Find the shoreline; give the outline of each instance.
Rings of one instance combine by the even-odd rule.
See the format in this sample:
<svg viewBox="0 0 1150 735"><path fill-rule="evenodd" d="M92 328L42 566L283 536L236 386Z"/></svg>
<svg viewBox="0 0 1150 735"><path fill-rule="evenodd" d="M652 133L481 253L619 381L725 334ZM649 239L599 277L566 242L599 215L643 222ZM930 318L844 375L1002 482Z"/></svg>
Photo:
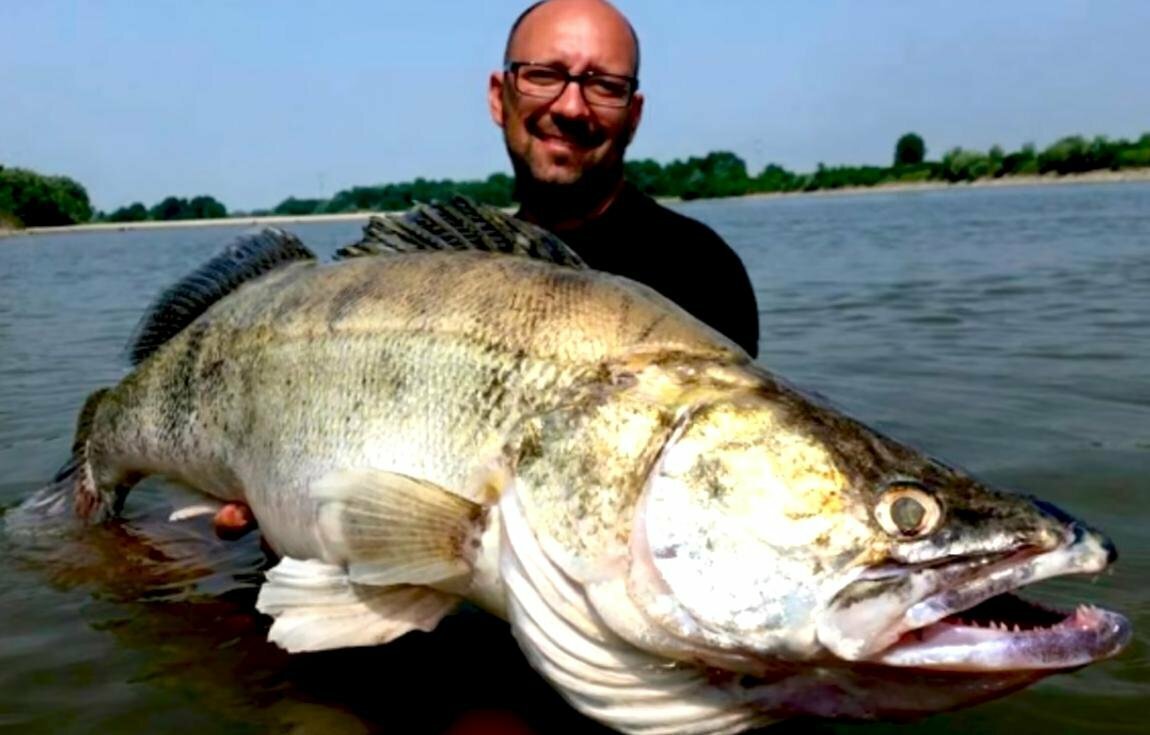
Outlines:
<svg viewBox="0 0 1150 735"><path fill-rule="evenodd" d="M348 221L361 219L365 220L371 216L387 214L387 212L358 212L354 213L319 214L313 215L271 215L232 217L212 219L123 222L104 222L52 227L33 227L15 230L9 229L0 229L0 238L28 235L41 235L107 231L114 232L137 230L202 227L237 227L318 222Z"/></svg>
<svg viewBox="0 0 1150 735"><path fill-rule="evenodd" d="M968 182L925 181L919 182L892 182L870 186L857 186L794 192L754 192L742 196L752 198L820 196L849 195L875 193L898 193L914 191L933 191L958 188L1006 188L1038 186L1082 185L1116 183L1150 183L1150 168L1135 168L1117 171L1107 170L1091 171L1078 174L1061 175L1057 174L1011 176L999 178L983 178ZM679 201L673 198L668 201Z"/></svg>
<svg viewBox="0 0 1150 735"><path fill-rule="evenodd" d="M1150 182L1150 167L1114 171L1106 170L1067 175L1050 174L1014 176L953 183L938 181L908 182L894 182L869 186L861 186L791 192L754 192L729 199L823 196L844 196L862 194L897 193L916 191L933 191L956 188L999 188L1036 186ZM375 215L393 214L395 212L357 212L347 213L304 215L274 215L252 216L217 219L87 223L78 225L16 229L0 229L0 239L29 235L64 234L80 232L121 231L152 229L200 227L244 227L270 225L364 220ZM674 197L661 197L660 202L701 202L709 199L684 200Z"/></svg>

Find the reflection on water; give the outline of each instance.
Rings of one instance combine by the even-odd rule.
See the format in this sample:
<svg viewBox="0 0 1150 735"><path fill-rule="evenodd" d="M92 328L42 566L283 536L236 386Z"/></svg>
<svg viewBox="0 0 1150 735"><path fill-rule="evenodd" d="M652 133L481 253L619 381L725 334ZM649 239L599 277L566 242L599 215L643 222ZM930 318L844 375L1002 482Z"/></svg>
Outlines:
<svg viewBox="0 0 1150 735"><path fill-rule="evenodd" d="M1132 184L700 202L682 207L721 231L743 256L759 291L763 363L865 420L998 483L1040 494L1109 532L1122 552L1116 571L1096 580L1060 580L1041 586L1039 597L1065 606L1084 598L1121 610L1134 621L1136 640L1120 659L1045 681L1007 699L909 726L788 723L772 732L1067 732L1145 732L1143 708L1150 695L1150 543L1145 532L1150 516L1150 205L1150 186ZM413 634L387 647L292 657L264 642L268 621L252 610L264 558L255 537L229 545L213 539L205 519L169 525L165 519L182 491L151 480L132 493L124 522L94 531L63 527L34 538L0 535L0 728L33 733L124 732L603 732L571 711L525 664L504 624L472 611L449 619L433 634ZM142 310L156 292L210 256L237 227L28 237L0 241L0 505L11 505L48 479L67 455L75 414L87 393L124 375L123 346ZM356 237L357 222L296 226L295 231L318 252L327 253Z"/></svg>

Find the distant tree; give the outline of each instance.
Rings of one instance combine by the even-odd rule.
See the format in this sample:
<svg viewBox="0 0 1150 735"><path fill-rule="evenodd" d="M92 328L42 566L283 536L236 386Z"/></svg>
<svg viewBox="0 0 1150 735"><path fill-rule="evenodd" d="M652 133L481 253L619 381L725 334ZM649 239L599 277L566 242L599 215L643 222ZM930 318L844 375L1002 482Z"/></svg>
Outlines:
<svg viewBox="0 0 1150 735"><path fill-rule="evenodd" d="M991 147L987 153L986 158L988 171L983 175L987 176L998 177L1002 175L1003 162L1005 158L1005 153L1002 147L996 144Z"/></svg>
<svg viewBox="0 0 1150 735"><path fill-rule="evenodd" d="M1090 145L1085 138L1079 135L1065 137L1057 141L1038 155L1038 164L1040 173L1056 173L1061 174L1078 173L1092 169Z"/></svg>
<svg viewBox="0 0 1150 735"><path fill-rule="evenodd" d="M926 148L923 138L916 133L908 132L900 137L896 143L894 158L894 167L921 164L925 159Z"/></svg>
<svg viewBox="0 0 1150 735"><path fill-rule="evenodd" d="M417 202L444 201L456 195L464 195L482 203L498 206L508 206L513 202L514 182L507 174L495 173L483 180L454 181L450 180L429 180L421 177L409 182L371 186L359 186L337 192L323 207L324 212L386 211L405 210Z"/></svg>
<svg viewBox="0 0 1150 735"><path fill-rule="evenodd" d="M882 167L870 166L846 166L830 167L820 164L817 170L807 183L809 190L822 189L836 189L846 187L864 187L873 186L890 179L890 170Z"/></svg>
<svg viewBox="0 0 1150 735"><path fill-rule="evenodd" d="M504 173L494 173L488 177L485 183L491 193L492 203L501 206L508 206L512 204L515 199L515 190L514 179L510 176Z"/></svg>
<svg viewBox="0 0 1150 735"><path fill-rule="evenodd" d="M627 180L642 192L652 196L664 195L665 182L663 181L664 175L663 167L657 162L652 159L640 159L642 160L627 161L625 165L625 172Z"/></svg>
<svg viewBox="0 0 1150 735"><path fill-rule="evenodd" d="M688 186L688 181L696 171L694 165L689 162L677 159L672 161L663 167L662 185L660 193L664 196L682 197Z"/></svg>
<svg viewBox="0 0 1150 735"><path fill-rule="evenodd" d="M1010 175L1032 175L1038 173L1037 159L1034 144L1028 142L1019 151L1007 154L1003 158L999 170L999 175L1005 176Z"/></svg>
<svg viewBox="0 0 1150 735"><path fill-rule="evenodd" d="M1089 162L1092 169L1109 169L1114 170L1119 167L1119 155L1122 149L1128 146L1125 140L1111 141L1104 136L1097 136L1091 141L1088 152Z"/></svg>
<svg viewBox="0 0 1150 735"><path fill-rule="evenodd" d="M704 175L706 184L702 196L713 197L741 196L750 189L750 182L745 163L738 155L729 151L715 151L707 154L697 165Z"/></svg>
<svg viewBox="0 0 1150 735"><path fill-rule="evenodd" d="M322 211L328 200L318 199L298 199L294 197L289 197L278 204L272 211L278 215L294 216L309 215Z"/></svg>
<svg viewBox="0 0 1150 735"><path fill-rule="evenodd" d="M227 214L226 207L212 196L206 195L199 195L190 200L180 197L170 196L153 206L148 212L150 219L160 221L186 220L193 219L212 219L225 218Z"/></svg>
<svg viewBox="0 0 1150 735"><path fill-rule="evenodd" d="M1145 142L1144 144L1122 150L1118 155L1118 164L1120 168L1150 167L1150 136L1144 136Z"/></svg>
<svg viewBox="0 0 1150 735"><path fill-rule="evenodd" d="M136 202L126 207L122 207L107 215L107 220L111 222L136 222L148 220L148 210L141 202Z"/></svg>
<svg viewBox="0 0 1150 735"><path fill-rule="evenodd" d="M753 190L761 192L784 192L793 191L800 188L798 177L792 172L779 165L771 163L767 165L759 175L752 182Z"/></svg>
<svg viewBox="0 0 1150 735"><path fill-rule="evenodd" d="M212 196L204 195L193 197L188 204L187 211L187 218L192 219L218 219L227 217L227 211L226 207Z"/></svg>
<svg viewBox="0 0 1150 735"><path fill-rule="evenodd" d="M707 183L705 174L697 168L691 168L686 178L682 183L680 190L679 195L683 200L692 200L706 197Z"/></svg>
<svg viewBox="0 0 1150 735"><path fill-rule="evenodd" d="M514 200L514 180L506 174L496 172L483 181L466 181L455 184L449 181L441 182L446 187L456 193L466 196L480 203L501 207L510 206Z"/></svg>
<svg viewBox="0 0 1150 735"><path fill-rule="evenodd" d="M970 181L990 175L992 170L990 157L980 152L956 147L948 151L943 157L940 163L940 171L942 178L950 182Z"/></svg>
<svg viewBox="0 0 1150 735"><path fill-rule="evenodd" d="M149 213L149 218L153 220L162 221L168 221L186 219L187 206L187 200L173 196L168 196L150 208Z"/></svg>
<svg viewBox="0 0 1150 735"><path fill-rule="evenodd" d="M46 176L30 170L18 168L0 168L0 212L6 221L27 226L56 226L76 224L92 220L93 211L87 193L82 185L70 178L62 176Z"/></svg>

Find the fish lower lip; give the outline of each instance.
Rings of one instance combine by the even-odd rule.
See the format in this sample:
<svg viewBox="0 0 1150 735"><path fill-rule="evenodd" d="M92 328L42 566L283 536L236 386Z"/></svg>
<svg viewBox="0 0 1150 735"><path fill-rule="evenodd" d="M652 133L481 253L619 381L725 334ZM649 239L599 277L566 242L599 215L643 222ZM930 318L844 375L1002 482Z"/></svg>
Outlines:
<svg viewBox="0 0 1150 735"><path fill-rule="evenodd" d="M1115 655L1125 647L1133 634L1128 620L1119 614L1083 604L1069 614L1039 606L1008 593L990 599L970 609L905 634L893 645L872 660L886 665L956 671L1052 670L1073 668Z"/></svg>
<svg viewBox="0 0 1150 735"><path fill-rule="evenodd" d="M890 665L960 670L1068 669L1117 654L1128 642L1132 634L1129 622L1119 614L1083 605L1072 613L1051 610L1023 601L1010 591L1046 578L1078 573L1098 573L1113 559L1112 548L1104 538L1076 530L1072 541L1051 551L1026 550L979 565L975 578L937 593L908 608L903 618L904 634L891 646L877 653L872 659ZM955 574L964 574L961 566Z"/></svg>

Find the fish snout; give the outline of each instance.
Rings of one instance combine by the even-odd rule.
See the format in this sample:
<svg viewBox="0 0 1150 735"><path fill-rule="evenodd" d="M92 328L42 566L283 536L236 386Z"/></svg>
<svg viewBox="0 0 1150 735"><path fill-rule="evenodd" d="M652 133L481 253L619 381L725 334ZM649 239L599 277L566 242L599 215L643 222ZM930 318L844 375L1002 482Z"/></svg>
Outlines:
<svg viewBox="0 0 1150 735"><path fill-rule="evenodd" d="M1094 550L1098 556L1105 555L1104 567L1116 562L1118 558L1117 548L1113 541L1104 533L1068 513L1053 503L1032 496L1028 498L1038 510L1062 528L1069 547L1082 549L1089 548Z"/></svg>

